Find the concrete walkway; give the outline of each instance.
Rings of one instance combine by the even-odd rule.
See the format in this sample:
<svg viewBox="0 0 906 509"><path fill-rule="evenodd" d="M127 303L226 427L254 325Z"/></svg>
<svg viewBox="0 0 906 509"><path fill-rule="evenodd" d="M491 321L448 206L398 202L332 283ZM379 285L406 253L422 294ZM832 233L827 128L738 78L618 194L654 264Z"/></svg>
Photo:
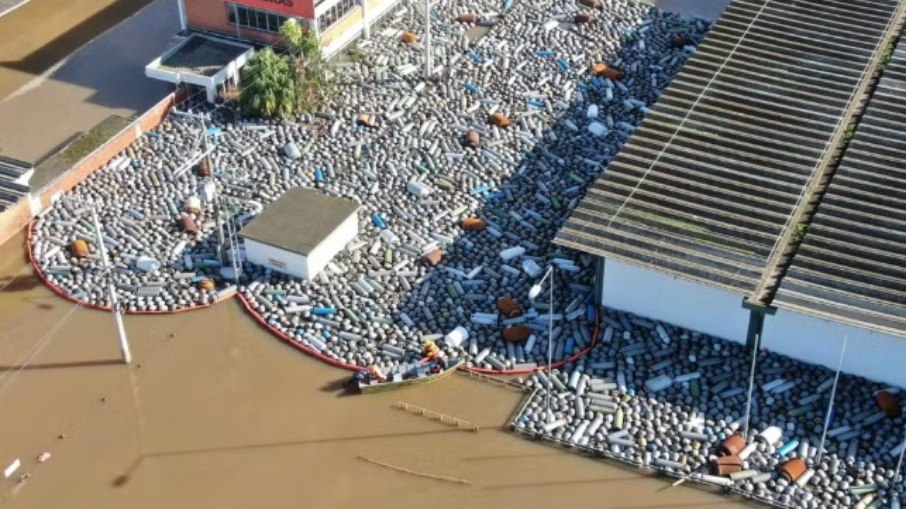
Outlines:
<svg viewBox="0 0 906 509"><path fill-rule="evenodd" d="M176 3L171 0L157 0L133 16L95 39L43 75L36 78L0 102L0 154L27 161L41 160L82 132L87 131L111 115L130 117L156 103L169 92L168 85L144 77L144 66L167 48L179 27Z"/></svg>

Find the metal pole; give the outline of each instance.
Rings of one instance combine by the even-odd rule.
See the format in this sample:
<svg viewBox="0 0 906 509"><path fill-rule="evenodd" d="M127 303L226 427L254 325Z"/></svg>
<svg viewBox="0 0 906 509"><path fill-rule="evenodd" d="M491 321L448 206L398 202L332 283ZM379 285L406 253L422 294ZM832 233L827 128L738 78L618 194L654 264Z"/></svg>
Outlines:
<svg viewBox="0 0 906 509"><path fill-rule="evenodd" d="M105 274L107 277L108 290L110 298L120 345L123 361L125 364L129 364L132 358L122 318L121 311L116 292L110 276L110 270L107 255L106 248L103 241L102 232L95 205L92 203L90 207L101 258Z"/></svg>
<svg viewBox="0 0 906 509"><path fill-rule="evenodd" d="M218 257L222 264L224 259L224 246L225 242L219 196L215 184L214 201L215 214L217 222L218 242ZM214 182L213 176L215 169L213 166L209 147L206 123L204 115L200 115L200 119L202 126L202 133L203 149L205 154L204 158L209 172L211 181Z"/></svg>
<svg viewBox="0 0 906 509"><path fill-rule="evenodd" d="M894 483L900 482L900 474L903 461L904 457L904 453L906 453L906 426L904 426L904 439L900 446L901 448L895 472L896 472L895 477Z"/></svg>
<svg viewBox="0 0 906 509"><path fill-rule="evenodd" d="M361 0L360 2L361 6L363 23L363 39L370 39L370 22L369 24L367 5L368 0Z"/></svg>
<svg viewBox="0 0 906 509"><path fill-rule="evenodd" d="M745 417L743 430L745 439L748 439L750 417L754 385L754 379L756 366L757 354L760 347L760 335L756 335L756 341L752 348L752 353L750 369L749 382Z"/></svg>
<svg viewBox="0 0 906 509"><path fill-rule="evenodd" d="M187 20L185 7L184 0L178 0L177 3L178 7L178 11L181 31L185 31L187 28Z"/></svg>
<svg viewBox="0 0 906 509"><path fill-rule="evenodd" d="M553 421L553 415L551 409L552 387L553 386L552 377L553 329L554 297L554 267L552 264L548 272L550 279L550 287L549 308L548 312L549 318L548 320L549 324L548 330L549 334L548 339L548 364L547 369L549 382L547 394L546 408L547 410L548 422Z"/></svg>
<svg viewBox="0 0 906 509"><path fill-rule="evenodd" d="M848 338L846 334L844 334L843 343L841 349L839 362L832 387L821 438L816 465L819 465L823 456L826 437L831 418L837 385L841 371Z"/></svg>
<svg viewBox="0 0 906 509"><path fill-rule="evenodd" d="M425 58L425 78L426 80L430 79L432 68L433 70L433 56L431 40L431 0L425 0L425 22L426 26L425 41L425 49L426 53Z"/></svg>

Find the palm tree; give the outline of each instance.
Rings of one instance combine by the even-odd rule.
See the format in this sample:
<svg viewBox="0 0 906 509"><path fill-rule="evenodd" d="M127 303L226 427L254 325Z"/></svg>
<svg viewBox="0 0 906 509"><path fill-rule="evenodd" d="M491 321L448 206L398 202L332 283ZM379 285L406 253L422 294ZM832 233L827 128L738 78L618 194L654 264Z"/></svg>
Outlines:
<svg viewBox="0 0 906 509"><path fill-rule="evenodd" d="M296 112L298 100L295 66L293 60L285 55L279 55L270 48L265 48L252 56L242 70L240 82L241 91L240 96L240 103L243 115L249 117L263 117L267 118L278 116L285 118L290 116Z"/></svg>

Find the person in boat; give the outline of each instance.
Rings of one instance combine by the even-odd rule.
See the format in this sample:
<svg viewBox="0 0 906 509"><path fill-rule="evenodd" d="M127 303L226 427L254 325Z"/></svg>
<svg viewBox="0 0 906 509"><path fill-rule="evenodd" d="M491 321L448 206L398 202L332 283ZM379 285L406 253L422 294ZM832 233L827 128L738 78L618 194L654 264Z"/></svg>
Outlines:
<svg viewBox="0 0 906 509"><path fill-rule="evenodd" d="M428 371L432 374L436 374L442 372L447 368L447 364L445 359L441 357L437 357L434 361L432 361L431 365Z"/></svg>
<svg viewBox="0 0 906 509"><path fill-rule="evenodd" d="M423 343L424 353L424 359L427 361L433 361L437 360L440 356L441 351L434 341L428 340Z"/></svg>
<svg viewBox="0 0 906 509"><path fill-rule="evenodd" d="M429 369L429 373L434 374L438 373L446 369L447 365L446 360L442 357L440 348L434 342L429 340L424 342L424 361L431 364Z"/></svg>
<svg viewBox="0 0 906 509"><path fill-rule="evenodd" d="M386 380L386 376L379 366L375 365L371 365L366 369L357 371L347 385L351 385L358 382L374 382L379 383Z"/></svg>

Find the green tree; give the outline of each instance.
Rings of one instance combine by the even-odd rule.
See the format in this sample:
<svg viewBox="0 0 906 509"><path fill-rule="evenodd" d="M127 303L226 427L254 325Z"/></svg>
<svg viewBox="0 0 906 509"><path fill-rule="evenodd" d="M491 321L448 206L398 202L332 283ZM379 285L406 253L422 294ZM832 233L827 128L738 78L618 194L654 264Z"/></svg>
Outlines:
<svg viewBox="0 0 906 509"><path fill-rule="evenodd" d="M303 29L296 19L289 19L281 25L280 34L292 54L297 58L307 61L321 60L320 49L320 43L313 31L307 29Z"/></svg>
<svg viewBox="0 0 906 509"><path fill-rule="evenodd" d="M279 54L268 48L257 52L242 70L240 84L240 104L243 116L272 117L288 117L294 114L313 111L334 91L330 78L331 72L328 65L321 57L320 41L314 32L303 27L294 19L289 19L280 27L280 34L287 48L287 54Z"/></svg>
<svg viewBox="0 0 906 509"><path fill-rule="evenodd" d="M240 79L240 104L243 115L249 117L288 117L297 112L299 100L297 93L298 89L296 75L292 58L285 55L276 54L271 48L265 48L252 56L243 68Z"/></svg>
<svg viewBox="0 0 906 509"><path fill-rule="evenodd" d="M320 42L314 31L304 28L294 19L289 19L281 25L280 34L295 62L297 108L297 112L308 112L317 108L326 97L333 93L329 67L322 57Z"/></svg>

